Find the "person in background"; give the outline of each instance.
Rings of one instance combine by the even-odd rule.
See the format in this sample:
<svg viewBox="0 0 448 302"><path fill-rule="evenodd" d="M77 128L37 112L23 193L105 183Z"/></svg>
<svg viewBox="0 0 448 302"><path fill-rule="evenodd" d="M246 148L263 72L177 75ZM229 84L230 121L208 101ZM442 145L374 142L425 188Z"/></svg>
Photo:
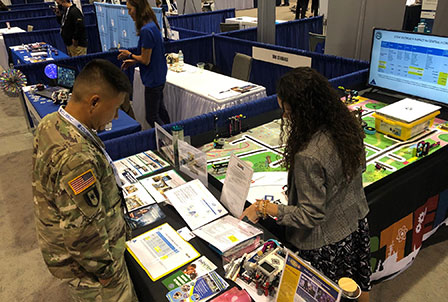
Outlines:
<svg viewBox="0 0 448 302"><path fill-rule="evenodd" d="M70 0L56 0L58 7L54 9L58 21L61 25L61 35L65 44L67 48L68 55L72 57L76 56L87 55L87 37L84 22L84 17L82 13L76 6L77 5L71 3Z"/></svg>
<svg viewBox="0 0 448 302"><path fill-rule="evenodd" d="M33 164L33 188L35 220L39 243L45 263L54 276L65 281L69 286L69 293L73 301L133 302L137 300L124 258L126 236L130 231L126 224L124 217L123 197L121 193L121 182L116 174L111 160L95 131L104 130L107 124L118 117L118 109L132 89L129 81L122 71L110 62L105 60L92 60L84 68L77 77L74 84L72 96L67 105L56 112L46 115L39 124L34 137ZM52 301L50 296L44 301Z"/></svg>
<svg viewBox="0 0 448 302"><path fill-rule="evenodd" d="M422 7L422 0L407 0L406 4L406 8L404 17L402 29L406 31L414 31L415 27L417 27L420 20L421 11Z"/></svg>
<svg viewBox="0 0 448 302"><path fill-rule="evenodd" d="M319 6L319 0L312 0L311 8L311 12L312 12L314 17L318 16Z"/></svg>
<svg viewBox="0 0 448 302"><path fill-rule="evenodd" d="M295 17L296 21L298 19L302 19L306 17L306 13L308 8L309 0L297 0L296 10Z"/></svg>
<svg viewBox="0 0 448 302"><path fill-rule="evenodd" d="M0 11L9 11L10 9L0 0Z"/></svg>
<svg viewBox="0 0 448 302"><path fill-rule="evenodd" d="M147 0L128 0L127 3L128 12L135 23L137 34L139 37L136 54L132 53L128 50L121 49L117 59L123 60L122 69L126 69L136 64L140 69L140 73L141 79L145 87L145 97L146 119L151 127L154 127L156 121L160 126L171 122L163 100L163 89L166 81L167 67L165 56L165 51L159 25L154 12L150 6Z"/></svg>
<svg viewBox="0 0 448 302"><path fill-rule="evenodd" d="M365 167L365 151L363 143L364 134L359 122L343 103L326 78L313 69L306 67L300 67L287 72L279 81L277 92L279 106L283 110L281 139L284 146L284 165L288 171L288 205L278 205L262 199L245 209L241 217L246 217L255 224L261 218L265 218L269 215L278 218L277 223L286 227L285 240L295 247L299 256L308 261L325 275L336 282L342 277L349 277L355 280L363 291L359 301L369 301L371 267L370 269L370 235L366 217L369 210L362 183L362 171Z"/></svg>

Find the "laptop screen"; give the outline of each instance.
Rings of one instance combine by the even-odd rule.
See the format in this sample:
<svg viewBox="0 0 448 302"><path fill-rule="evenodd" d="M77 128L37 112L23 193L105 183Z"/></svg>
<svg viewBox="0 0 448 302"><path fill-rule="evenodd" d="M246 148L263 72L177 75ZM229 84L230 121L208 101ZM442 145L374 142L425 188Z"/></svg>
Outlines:
<svg viewBox="0 0 448 302"><path fill-rule="evenodd" d="M62 87L71 89L73 87L76 76L76 70L72 68L61 66L57 66L57 85Z"/></svg>

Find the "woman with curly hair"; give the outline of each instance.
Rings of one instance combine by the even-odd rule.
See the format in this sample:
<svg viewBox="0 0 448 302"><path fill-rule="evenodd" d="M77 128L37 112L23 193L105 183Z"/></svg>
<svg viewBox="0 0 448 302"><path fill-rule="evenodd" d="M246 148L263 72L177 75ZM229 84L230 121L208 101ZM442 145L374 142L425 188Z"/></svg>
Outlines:
<svg viewBox="0 0 448 302"><path fill-rule="evenodd" d="M359 123L339 98L336 92L330 85L327 79L311 68L301 67L289 71L280 79L277 90L279 106L283 109L281 140L284 146L284 164L288 171L288 205L278 205L265 200L259 200L244 211L242 217L246 216L254 223L268 215L278 217L277 223L286 226L285 239L298 250L299 255L336 282L342 277L351 277L359 284L363 293L359 301L368 301L368 292L370 288L370 238L366 216L369 211L362 184L362 170L365 166L365 152L363 142L364 135Z"/></svg>

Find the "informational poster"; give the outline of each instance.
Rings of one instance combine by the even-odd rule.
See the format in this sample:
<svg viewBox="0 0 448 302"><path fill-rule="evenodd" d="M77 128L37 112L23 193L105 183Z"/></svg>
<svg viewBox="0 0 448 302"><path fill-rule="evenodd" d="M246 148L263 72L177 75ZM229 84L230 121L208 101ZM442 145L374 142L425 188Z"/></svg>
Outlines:
<svg viewBox="0 0 448 302"><path fill-rule="evenodd" d="M155 203L155 201L149 193L145 189L141 184L137 182L138 183L129 184L122 187L127 209L129 211L133 211L142 207Z"/></svg>
<svg viewBox="0 0 448 302"><path fill-rule="evenodd" d="M291 253L287 253L286 262L277 293L277 297L275 301L280 302L318 302L322 301L331 302L340 302L342 290L330 280L318 272L300 258Z"/></svg>
<svg viewBox="0 0 448 302"><path fill-rule="evenodd" d="M227 208L234 217L241 217L251 184L252 177L254 172L250 165L246 162L232 154L228 166L220 200Z"/></svg>
<svg viewBox="0 0 448 302"><path fill-rule="evenodd" d="M146 206L139 209L131 212L127 215L125 215L125 218L128 222L132 229L136 229L153 223L162 219L166 217L166 216L161 209L157 204L151 204L153 205Z"/></svg>
<svg viewBox="0 0 448 302"><path fill-rule="evenodd" d="M221 204L207 189L200 181L196 179L165 193L170 202L192 230L194 230L210 222L227 214L227 211Z"/></svg>
<svg viewBox="0 0 448 302"><path fill-rule="evenodd" d="M157 280L200 256L200 254L173 229L169 224L165 223L125 243L128 250L145 271L153 282Z"/></svg>

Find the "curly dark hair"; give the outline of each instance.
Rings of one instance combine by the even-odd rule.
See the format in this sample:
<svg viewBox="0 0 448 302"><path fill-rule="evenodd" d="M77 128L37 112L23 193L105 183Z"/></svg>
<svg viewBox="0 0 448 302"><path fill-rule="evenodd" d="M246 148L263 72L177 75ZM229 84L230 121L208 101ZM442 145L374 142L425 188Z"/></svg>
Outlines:
<svg viewBox="0 0 448 302"><path fill-rule="evenodd" d="M363 142L364 134L358 121L339 98L336 91L332 88L327 79L315 70L307 67L298 67L284 74L278 83L277 94L281 104L289 104L292 112L286 112L288 118L282 118L281 142L285 145L284 158L284 166L289 170L294 168L294 157L296 153L304 149L317 131L324 129L329 133L338 151L347 180L352 178L365 161L365 154Z"/></svg>

